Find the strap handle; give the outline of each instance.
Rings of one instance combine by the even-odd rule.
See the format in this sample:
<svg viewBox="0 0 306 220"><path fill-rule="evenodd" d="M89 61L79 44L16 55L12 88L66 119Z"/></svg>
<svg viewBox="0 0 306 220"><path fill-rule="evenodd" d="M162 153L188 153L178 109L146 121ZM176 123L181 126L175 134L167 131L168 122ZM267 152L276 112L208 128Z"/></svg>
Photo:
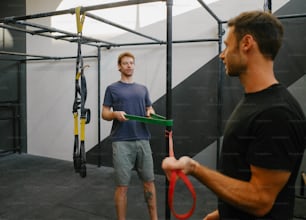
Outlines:
<svg viewBox="0 0 306 220"><path fill-rule="evenodd" d="M81 7L77 7L76 9L75 7L76 20L77 28L77 32L78 34L82 33L83 26L85 18L85 14L84 12L81 17L81 13Z"/></svg>
<svg viewBox="0 0 306 220"><path fill-rule="evenodd" d="M169 183L168 198L168 202L170 209L172 213L176 218L181 220L188 219L193 213L195 209L196 205L196 194L194 188L192 184L186 175L180 170L173 170L172 169ZM183 214L179 214L174 210L173 201L176 183L180 178L184 183L191 194L193 199L193 204L190 210L187 212ZM172 131L166 131L166 134L169 138L169 155L170 157L174 157Z"/></svg>

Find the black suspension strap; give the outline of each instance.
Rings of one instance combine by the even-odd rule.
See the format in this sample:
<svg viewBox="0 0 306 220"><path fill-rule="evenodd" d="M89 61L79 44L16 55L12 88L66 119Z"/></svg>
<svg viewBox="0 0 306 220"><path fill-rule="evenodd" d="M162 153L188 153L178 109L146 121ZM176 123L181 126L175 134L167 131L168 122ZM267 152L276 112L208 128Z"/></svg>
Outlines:
<svg viewBox="0 0 306 220"><path fill-rule="evenodd" d="M74 141L73 160L75 172L79 173L81 177L86 177L86 163L85 140L85 124L88 124L90 121L90 109L85 108L85 104L87 96L87 90L86 79L84 73L84 69L89 66L84 66L82 54L81 50L82 38L82 30L85 17L84 12L81 16L81 6L75 9L76 16L77 30L77 53L76 64L75 87L75 94L73 106L74 128ZM79 111L80 113L80 133L79 130Z"/></svg>

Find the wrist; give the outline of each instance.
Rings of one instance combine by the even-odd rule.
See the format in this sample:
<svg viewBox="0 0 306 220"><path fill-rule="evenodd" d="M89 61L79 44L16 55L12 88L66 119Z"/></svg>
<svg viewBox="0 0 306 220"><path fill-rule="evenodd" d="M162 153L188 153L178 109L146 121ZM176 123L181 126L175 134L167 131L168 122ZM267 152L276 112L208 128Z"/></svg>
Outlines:
<svg viewBox="0 0 306 220"><path fill-rule="evenodd" d="M117 111L113 111L112 114L112 118L113 120L117 118Z"/></svg>
<svg viewBox="0 0 306 220"><path fill-rule="evenodd" d="M193 160L191 160L190 169L190 173L189 171L190 175L195 176L196 176L198 168L200 165L197 161Z"/></svg>

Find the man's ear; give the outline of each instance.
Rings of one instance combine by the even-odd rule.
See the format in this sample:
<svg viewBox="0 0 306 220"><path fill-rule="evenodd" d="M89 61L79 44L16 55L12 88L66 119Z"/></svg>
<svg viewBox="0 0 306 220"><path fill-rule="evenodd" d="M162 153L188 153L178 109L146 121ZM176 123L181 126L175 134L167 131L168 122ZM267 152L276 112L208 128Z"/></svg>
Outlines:
<svg viewBox="0 0 306 220"><path fill-rule="evenodd" d="M242 38L241 43L241 47L244 51L248 51L251 47L252 48L255 42L255 41L252 35L248 34L247 34Z"/></svg>

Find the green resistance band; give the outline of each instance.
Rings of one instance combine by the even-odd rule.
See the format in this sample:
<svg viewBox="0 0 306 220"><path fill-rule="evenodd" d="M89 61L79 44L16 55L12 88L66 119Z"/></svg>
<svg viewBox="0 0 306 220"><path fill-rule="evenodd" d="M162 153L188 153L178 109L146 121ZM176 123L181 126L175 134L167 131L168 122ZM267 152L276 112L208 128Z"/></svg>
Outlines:
<svg viewBox="0 0 306 220"><path fill-rule="evenodd" d="M167 119L163 116L155 114L151 114L151 117L145 117L133 115L126 114L124 115L127 119L132 120L134 120L140 122L146 123L157 124L167 126L173 126L173 120L165 120Z"/></svg>

